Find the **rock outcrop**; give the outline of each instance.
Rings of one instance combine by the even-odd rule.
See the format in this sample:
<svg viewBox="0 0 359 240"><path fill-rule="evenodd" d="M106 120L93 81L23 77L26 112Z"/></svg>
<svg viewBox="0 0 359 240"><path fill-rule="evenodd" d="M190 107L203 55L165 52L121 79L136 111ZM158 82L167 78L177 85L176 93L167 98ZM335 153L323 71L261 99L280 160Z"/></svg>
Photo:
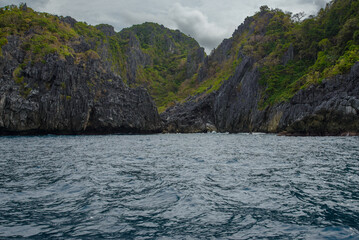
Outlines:
<svg viewBox="0 0 359 240"><path fill-rule="evenodd" d="M277 130L286 130L287 134L302 135L342 135L359 133L359 86L358 82L359 78L359 61L352 68L349 74L341 75L325 80L321 83L300 91L288 102L276 106L271 111L282 116L278 123Z"/></svg>
<svg viewBox="0 0 359 240"><path fill-rule="evenodd" d="M195 83L198 88L197 95L186 99L183 103L178 103L160 115L164 120L165 130L169 132L204 132L213 131L237 133L242 132L257 132L280 133L291 135L359 135L359 64L357 55L359 43L356 32L358 19L354 13L359 9L348 1L333 1L319 14L316 20L308 19L299 24L293 21L291 14L263 6L253 17L249 17L239 26L230 39L226 39L206 58L200 66ZM339 10L345 17L338 22L335 17ZM334 30L332 22L336 22L338 28ZM322 33L317 29L328 29ZM315 37L311 31L318 33Z"/></svg>
<svg viewBox="0 0 359 240"><path fill-rule="evenodd" d="M183 104L178 104L168 110L161 115L165 123L165 130L169 132L203 132L214 131L235 133L240 132L260 132L277 133L282 132L289 135L332 135L355 134L359 133L359 63L355 64L349 74L337 76L331 79L325 80L321 83L299 91L290 101L274 105L265 109L260 108L261 93L263 88L259 83L260 72L254 66L254 60L244 56L242 61L236 69L235 74L226 81L218 91L208 95L202 95L194 97Z"/></svg>
<svg viewBox="0 0 359 240"><path fill-rule="evenodd" d="M186 102L182 104L178 104L166 110L166 111L160 115L164 122L164 132L171 133L197 133L217 131L213 111L215 95L213 94L209 94L211 95L193 97Z"/></svg>
<svg viewBox="0 0 359 240"><path fill-rule="evenodd" d="M154 100L158 108L162 110L170 106L175 98L182 83L195 77L206 56L205 52L193 38L182 33L178 30L172 30L155 23L146 22L142 24L123 29L117 35L117 42L120 43L119 47L125 56L121 61L116 63L116 65L125 65L120 74L129 86L141 86L147 89Z"/></svg>
<svg viewBox="0 0 359 240"><path fill-rule="evenodd" d="M139 66L143 67L150 64L151 62L150 56L142 52L139 41L138 40L136 36L131 32L130 34L129 41L129 47L126 54L128 59L128 73L127 71L128 82L131 84L136 83L137 75L137 70Z"/></svg>
<svg viewBox="0 0 359 240"><path fill-rule="evenodd" d="M255 131L296 135L354 135L359 133L359 64L357 56L359 41L357 37L356 6L346 2L334 1L320 16L322 26L313 23L310 19L301 25L293 22L290 14L264 6L253 17L249 17L237 29L230 38L224 40L208 57L195 40L177 30L171 30L154 23L146 23L128 28L116 33L112 26L104 24L93 27L69 17L59 17L36 13L25 5L19 8L12 6L0 9L9 16L2 19L0 41L0 134L88 134L178 132L188 133L199 132L251 132ZM338 24L347 30L328 31L325 36L316 35L308 42L307 29L327 29L331 24L325 17L332 18L331 11L342 9L341 4L347 4L347 8L353 8L345 21ZM171 106L159 116L152 97L161 111ZM323 80L324 76L335 76Z"/></svg>
<svg viewBox="0 0 359 240"><path fill-rule="evenodd" d="M132 89L124 85L120 77L113 73L96 53L90 50L86 51L82 59L76 59L70 55L64 58L55 53L45 56L43 61L24 64L25 53L21 48L21 39L16 36L9 36L7 44L2 47L2 55L0 59L0 134L94 134L117 133L152 133L161 131L161 121L153 102L146 90L140 88ZM78 51L82 50L87 44L80 39Z"/></svg>
<svg viewBox="0 0 359 240"><path fill-rule="evenodd" d="M236 69L235 74L223 84L219 90L208 95L204 94L193 97L182 104L177 104L160 115L165 123L165 131L172 132L210 132L214 131L225 132L235 132L250 131L252 110L257 107L260 96L259 97L258 71L253 68L254 61L250 58L244 57L242 61Z"/></svg>
<svg viewBox="0 0 359 240"><path fill-rule="evenodd" d="M186 67L187 69L186 74L186 78L188 79L198 72L200 64L202 64L205 60L206 55L204 49L205 48L198 48L188 54L187 59Z"/></svg>

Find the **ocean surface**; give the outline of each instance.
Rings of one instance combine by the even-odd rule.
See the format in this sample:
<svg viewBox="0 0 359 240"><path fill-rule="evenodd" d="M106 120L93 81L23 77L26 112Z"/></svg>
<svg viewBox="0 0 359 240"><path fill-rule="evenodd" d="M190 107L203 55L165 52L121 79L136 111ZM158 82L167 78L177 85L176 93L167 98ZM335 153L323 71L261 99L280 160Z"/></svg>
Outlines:
<svg viewBox="0 0 359 240"><path fill-rule="evenodd" d="M60 136L12 137L0 137L0 239L291 239L359 239L359 137L279 137L274 135L252 134L161 134L157 135Z"/></svg>

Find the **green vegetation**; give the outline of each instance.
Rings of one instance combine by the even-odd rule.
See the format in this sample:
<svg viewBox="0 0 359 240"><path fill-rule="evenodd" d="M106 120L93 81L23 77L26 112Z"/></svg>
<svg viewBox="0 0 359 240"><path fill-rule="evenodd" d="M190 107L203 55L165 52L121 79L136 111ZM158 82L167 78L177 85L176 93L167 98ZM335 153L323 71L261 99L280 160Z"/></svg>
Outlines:
<svg viewBox="0 0 359 240"><path fill-rule="evenodd" d="M136 25L130 28L124 29L119 33L120 41L125 48L138 47L144 55L148 57L149 61L142 65L138 66L136 74L135 82L129 85L134 86L142 85L147 88L154 99L159 111L163 111L168 106L179 99L178 95L180 86L187 78L186 66L188 54L199 48L198 44L193 38L189 37L177 30L170 30L161 25L153 23L145 23L140 25ZM136 43L131 42L131 38L135 38L140 46L129 46ZM126 82L130 82L127 74L120 74Z"/></svg>
<svg viewBox="0 0 359 240"><path fill-rule="evenodd" d="M32 90L32 89L24 80L24 78L21 73L22 73L23 69L22 70L23 64L21 64L15 69L13 73L13 77L15 82L19 87L20 89L20 93L22 97L27 98L30 93Z"/></svg>
<svg viewBox="0 0 359 240"><path fill-rule="evenodd" d="M22 37L22 48L27 51L26 61L42 61L45 55L53 53L58 53L62 58L73 54L73 49L66 45L67 41L79 36L75 32L69 25L62 23L58 17L45 13L38 13L29 8L23 8L23 4L18 7L13 5L1 8L0 9L0 44L1 46L7 43L6 37L10 35L16 35Z"/></svg>
<svg viewBox="0 0 359 240"><path fill-rule="evenodd" d="M107 40L104 34L99 30L94 27L81 22L76 22L73 27L64 20L64 18L45 13L40 13L36 12L22 4L18 6L13 5L0 8L0 47L1 47L8 43L8 36L19 36L21 49L25 51L25 57L23 62L14 70L13 75L14 81L20 86L23 97L27 97L31 90L26 81L22 75L23 70L28 64L45 63L45 57L50 54L58 55L59 59L65 60L68 57L74 58L76 65L83 61L92 60L101 60L100 54L103 46L107 44ZM75 52L74 48L79 45L83 46L87 44L91 49L85 46L83 50ZM109 58L119 55L115 48L110 53ZM66 88L63 82L61 88ZM0 49L0 56L2 55L1 48Z"/></svg>
<svg viewBox="0 0 359 240"><path fill-rule="evenodd" d="M290 99L298 90L320 82L325 78L329 78L336 75L347 73L355 62L359 61L359 1L347 0L336 0L331 2L315 16L310 16L301 22L302 13L293 15L278 9L271 9L266 6L262 6L259 12L250 18L250 23L246 30L240 34L235 34L232 38L233 43L228 59L220 63L215 61L210 62L207 77L203 82L199 83L193 79L185 81L182 85L179 96L186 96L201 93L209 93L218 89L222 83L234 74L234 70L240 61L237 60L239 52L251 57L256 61L255 67L259 68L261 75L260 82L264 87L261 104L262 108Z"/></svg>
<svg viewBox="0 0 359 240"><path fill-rule="evenodd" d="M14 81L18 84L27 84L22 75L22 70L27 64L45 63L45 57L50 54L57 54L59 58L64 60L68 57L74 58L76 64L81 64L86 67L86 60L100 60L109 62L113 71L120 75L125 83L129 79L127 74L129 66L128 60L126 55L129 42L129 32L135 32L141 40L142 49L145 54L149 55L153 64L145 66L141 66L137 69L138 75L135 83L130 84L133 86L143 85L149 88L159 106L167 104L166 98L167 96L166 91L175 92L178 86L184 77L185 69L186 55L190 49L198 45L194 40L177 31L170 30L156 24L147 24L135 26L113 36L106 36L102 31L98 29L101 25L94 27L82 22L74 22L73 26L67 23L64 18L45 13L40 13L36 12L22 4L18 6L13 5L0 8L0 57L2 54L1 49L8 41L8 37L12 35L17 36L21 39L21 47L26 53L22 67L16 68L13 75ZM166 49L166 39L174 44L173 49ZM93 88L94 84L91 80L89 86ZM149 42L150 35L155 37Z"/></svg>
<svg viewBox="0 0 359 240"><path fill-rule="evenodd" d="M231 77L234 73L237 66L241 63L242 59L237 57L234 54L232 57L220 64L214 61L210 63L209 72L207 77L204 81L198 82L198 75L196 74L191 78L182 83L180 87L179 93L176 100L179 101L184 101L187 97L192 95L207 94L218 90L223 83Z"/></svg>
<svg viewBox="0 0 359 240"><path fill-rule="evenodd" d="M0 40L0 56L2 56L2 46L3 46L8 43L7 39L5 37L1 37Z"/></svg>
<svg viewBox="0 0 359 240"><path fill-rule="evenodd" d="M236 40L243 52L257 60L261 73L261 84L265 86L261 106L264 107L283 101L290 99L299 89L304 88L336 75L347 73L355 62L359 61L359 57L358 53L359 49L358 33L359 27L359 5L357 1L347 0L337 0L331 2L315 16L311 16L303 21L295 21L295 18L289 13L285 13L278 9L261 8L261 11L254 16L251 26L255 30L251 35L247 34L240 36ZM283 57L291 47L293 48L294 58L288 62L284 62Z"/></svg>
<svg viewBox="0 0 359 240"><path fill-rule="evenodd" d="M22 88L23 95L27 96L31 91L22 74L27 65L45 61L45 56L52 54L58 55L59 59L73 58L75 63L86 67L86 61L92 60L106 61L113 71L119 75L131 87L143 86L148 89L160 112L176 102L185 101L190 95L208 94L219 89L221 85L233 75L237 66L241 63L243 54L253 58L261 74L260 82L264 89L261 102L262 108L290 99L297 91L339 74L347 73L359 59L359 2L354 0L333 0L315 16L310 16L303 20L303 13L293 14L264 6L252 17L248 18L248 26L239 34L234 34L231 40L231 48L225 53L214 52L206 64L199 61L193 63L193 69L189 71L189 62L199 49L198 42L177 30L171 30L154 23L146 23L127 28L118 33L107 34L99 29L111 29L108 25L91 26L82 22L75 22L71 25L63 18L44 13L38 13L23 5L0 8L0 58L3 54L1 47L7 44L9 35L20 36L21 47L26 53L24 60L13 72L14 81ZM92 89L98 82L90 80L86 83ZM206 68L205 74L199 71L202 66ZM216 55L227 55L222 58ZM113 81L109 79L101 83ZM65 84L60 87L66 89Z"/></svg>

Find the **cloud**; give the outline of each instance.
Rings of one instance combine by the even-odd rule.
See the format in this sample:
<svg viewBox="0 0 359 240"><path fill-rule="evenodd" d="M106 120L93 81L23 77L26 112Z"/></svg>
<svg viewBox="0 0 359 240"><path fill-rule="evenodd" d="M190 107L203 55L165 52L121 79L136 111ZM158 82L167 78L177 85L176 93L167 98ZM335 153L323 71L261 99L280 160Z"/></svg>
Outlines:
<svg viewBox="0 0 359 240"><path fill-rule="evenodd" d="M222 40L228 32L220 26L212 22L209 22L208 17L198 10L188 7L183 7L180 3L176 3L170 11L169 16L176 26L179 29L185 33L190 35L196 39L201 45L205 47L207 51L212 48Z"/></svg>

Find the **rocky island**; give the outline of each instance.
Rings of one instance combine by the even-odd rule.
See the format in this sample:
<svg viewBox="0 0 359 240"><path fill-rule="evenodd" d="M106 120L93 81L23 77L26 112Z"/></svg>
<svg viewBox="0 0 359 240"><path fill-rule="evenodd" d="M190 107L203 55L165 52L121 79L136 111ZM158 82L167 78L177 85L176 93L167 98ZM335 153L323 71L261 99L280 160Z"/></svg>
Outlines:
<svg viewBox="0 0 359 240"><path fill-rule="evenodd" d="M226 39L208 56L195 40L177 30L171 30L154 23L145 23L115 32L112 26L104 24L92 26L69 17L60 17L45 13L39 13L24 5L3 7L0 11L0 135L23 134L87 134L175 132L190 133L214 131L235 133L242 132L265 132L292 135L357 135L359 131L359 3L351 0L336 0L331 2L315 16L310 16L304 20L297 15L264 6L253 16L248 18L234 32L230 39Z"/></svg>

